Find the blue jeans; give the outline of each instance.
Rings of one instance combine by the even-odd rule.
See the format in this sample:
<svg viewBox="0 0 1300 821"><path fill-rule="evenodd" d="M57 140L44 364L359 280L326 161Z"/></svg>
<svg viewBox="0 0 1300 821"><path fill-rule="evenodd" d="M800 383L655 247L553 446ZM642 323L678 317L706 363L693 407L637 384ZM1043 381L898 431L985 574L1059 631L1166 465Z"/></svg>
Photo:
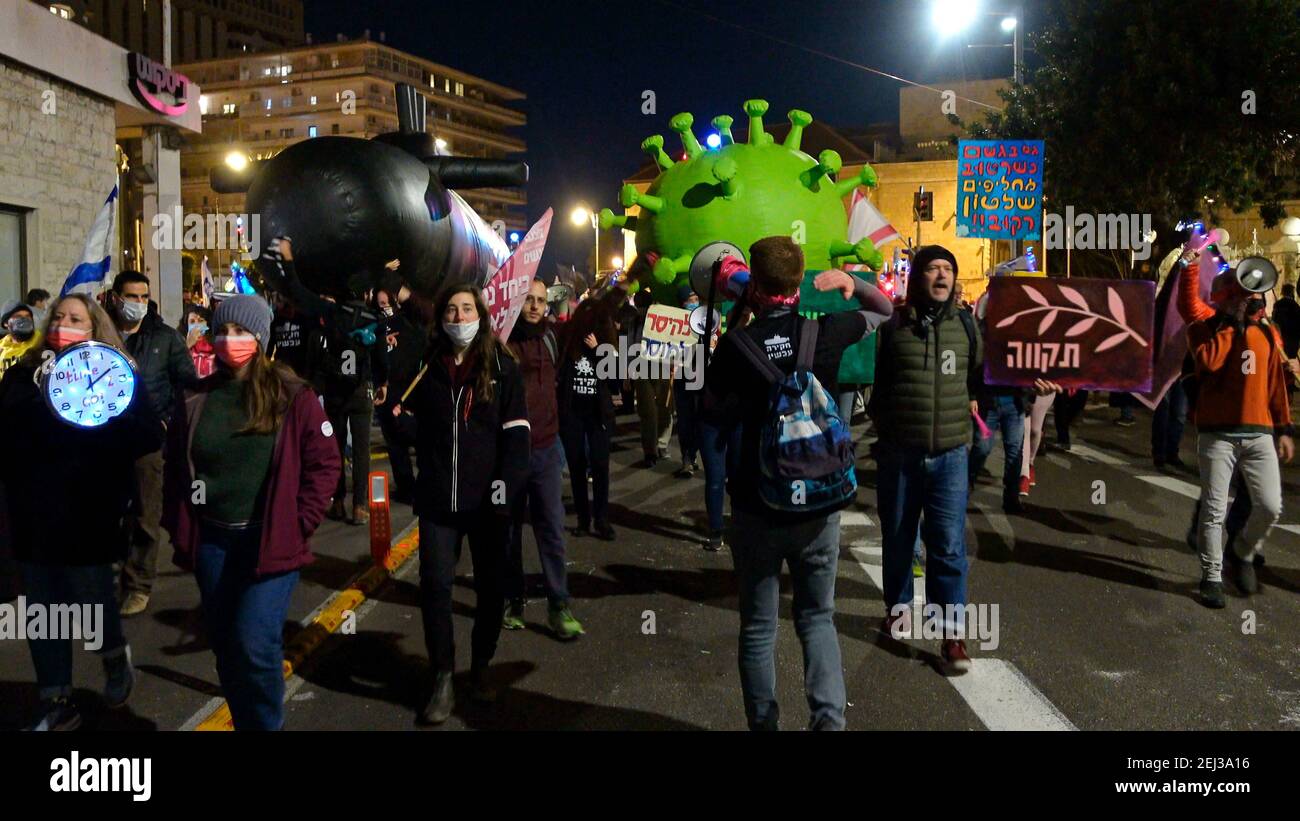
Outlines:
<svg viewBox="0 0 1300 821"><path fill-rule="evenodd" d="M699 444L706 481L706 494L705 498L709 529L711 533L720 533L724 526L724 506L726 478L736 471L739 457L741 432L739 423L728 431L701 420L699 426Z"/></svg>
<svg viewBox="0 0 1300 821"><path fill-rule="evenodd" d="M1014 396L993 396L990 406L982 412L982 417L990 432L988 439L980 438L978 429L974 433L974 440L970 459L968 479L969 484L974 484L993 447L993 434L1001 431L1005 456L1003 499L1004 503L1018 498L1024 442L1024 412L1018 408Z"/></svg>
<svg viewBox="0 0 1300 821"><path fill-rule="evenodd" d="M834 591L839 550L840 513L794 525L772 525L768 520L738 511L734 515L731 549L739 583L739 608L741 623L739 642L739 668L747 721L751 730L777 730L780 710L776 701L774 648L776 644L782 563L788 563L793 587L793 616L796 632L803 648L806 696L811 714L810 730L843 730L846 696L840 650L834 621Z"/></svg>
<svg viewBox="0 0 1300 821"><path fill-rule="evenodd" d="M966 446L960 446L929 456L917 448L883 447L879 449L877 491L882 533L884 595L887 611L899 604L910 604L914 597L911 564L919 519L921 536L926 546L926 602L939 605L965 605L968 564L965 543L965 512L968 495Z"/></svg>
<svg viewBox="0 0 1300 821"><path fill-rule="evenodd" d="M694 464L699 450L699 409L700 391L687 389L687 381L679 376L673 383L674 401L677 413L677 433L683 464Z"/></svg>
<svg viewBox="0 0 1300 821"><path fill-rule="evenodd" d="M1158 462L1166 462L1179 456L1180 445L1188 415L1188 399L1181 379L1176 379L1155 410L1153 416L1151 438L1153 459Z"/></svg>
<svg viewBox="0 0 1300 821"><path fill-rule="evenodd" d="M525 579L523 570L522 537L524 524L530 517L545 582L548 600L552 606L562 606L569 601L563 528L565 515L561 490L563 447L558 439L548 447L531 451L530 470L512 520L505 574L505 594L508 599L522 599L525 594Z"/></svg>
<svg viewBox="0 0 1300 821"><path fill-rule="evenodd" d="M280 730L284 722L283 631L292 592L300 576L297 570L258 578L255 572L260 545L261 526L233 529L204 525L195 561L195 573L200 592L208 638L216 656L218 675L236 730Z"/></svg>
<svg viewBox="0 0 1300 821"><path fill-rule="evenodd" d="M116 585L112 564L80 566L47 565L24 562L20 566L27 605L40 605L49 616L52 605L88 605L101 607L102 616L91 617L102 632L99 636L88 636L85 631L91 626L82 622L84 641L102 640L98 652L103 657L119 652L126 644L116 599ZM59 638L28 639L41 700L70 696L72 691L73 655L73 637L64 636Z"/></svg>

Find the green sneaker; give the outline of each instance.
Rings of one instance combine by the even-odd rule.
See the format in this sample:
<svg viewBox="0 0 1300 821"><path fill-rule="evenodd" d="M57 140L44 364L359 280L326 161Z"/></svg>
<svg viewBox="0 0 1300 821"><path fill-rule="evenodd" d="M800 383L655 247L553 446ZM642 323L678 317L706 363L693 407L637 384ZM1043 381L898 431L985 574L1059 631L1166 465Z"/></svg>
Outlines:
<svg viewBox="0 0 1300 821"><path fill-rule="evenodd" d="M507 600L502 625L503 629L510 630L519 630L524 629L525 625L523 618L524 601L520 599Z"/></svg>
<svg viewBox="0 0 1300 821"><path fill-rule="evenodd" d="M920 578L924 576L924 567L920 560L914 557L912 565L912 573L915 578Z"/></svg>
<svg viewBox="0 0 1300 821"><path fill-rule="evenodd" d="M548 621L550 627L557 637L562 640L570 640L585 633L581 624L572 614L567 604L559 607L552 606L549 610Z"/></svg>

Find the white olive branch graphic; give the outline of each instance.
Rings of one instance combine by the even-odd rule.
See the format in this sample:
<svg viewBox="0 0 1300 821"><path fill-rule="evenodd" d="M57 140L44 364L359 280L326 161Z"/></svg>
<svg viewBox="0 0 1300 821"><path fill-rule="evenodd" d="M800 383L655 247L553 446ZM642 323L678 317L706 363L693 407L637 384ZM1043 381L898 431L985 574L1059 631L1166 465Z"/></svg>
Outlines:
<svg viewBox="0 0 1300 821"><path fill-rule="evenodd" d="M1123 302L1118 293L1112 288L1107 287L1109 315L1100 314L1091 310L1085 298L1077 290L1061 285L1056 286L1064 297L1079 307L1075 308L1051 305L1044 296L1032 287L1022 284L1023 289L1038 306L1009 315L996 324L996 328L1008 327L1023 316L1044 312L1048 312L1039 325L1038 334L1043 335L1061 313L1078 314L1087 317L1069 328L1065 333L1065 337L1073 337L1085 333L1099 320L1114 325L1123 330L1103 340L1092 353L1100 353L1118 345L1130 336L1144 347L1149 347L1148 341L1127 324Z"/></svg>

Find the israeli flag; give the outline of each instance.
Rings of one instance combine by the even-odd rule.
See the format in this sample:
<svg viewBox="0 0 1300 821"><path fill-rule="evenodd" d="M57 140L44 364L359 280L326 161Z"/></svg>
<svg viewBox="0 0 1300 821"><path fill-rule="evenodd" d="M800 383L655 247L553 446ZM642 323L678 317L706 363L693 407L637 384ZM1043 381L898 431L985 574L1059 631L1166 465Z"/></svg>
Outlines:
<svg viewBox="0 0 1300 821"><path fill-rule="evenodd" d="M85 243L81 262L74 268L65 281L59 296L78 293L94 296L106 285L113 254L114 227L118 189L115 185L95 219Z"/></svg>

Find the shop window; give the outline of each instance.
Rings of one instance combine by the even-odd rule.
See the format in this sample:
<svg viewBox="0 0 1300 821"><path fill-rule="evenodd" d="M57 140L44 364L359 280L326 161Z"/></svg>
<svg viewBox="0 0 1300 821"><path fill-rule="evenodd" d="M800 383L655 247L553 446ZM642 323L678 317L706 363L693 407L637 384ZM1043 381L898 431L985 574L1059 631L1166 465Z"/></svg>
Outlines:
<svg viewBox="0 0 1300 821"><path fill-rule="evenodd" d="M318 128L315 124L308 127L308 137L313 138L318 136Z"/></svg>

